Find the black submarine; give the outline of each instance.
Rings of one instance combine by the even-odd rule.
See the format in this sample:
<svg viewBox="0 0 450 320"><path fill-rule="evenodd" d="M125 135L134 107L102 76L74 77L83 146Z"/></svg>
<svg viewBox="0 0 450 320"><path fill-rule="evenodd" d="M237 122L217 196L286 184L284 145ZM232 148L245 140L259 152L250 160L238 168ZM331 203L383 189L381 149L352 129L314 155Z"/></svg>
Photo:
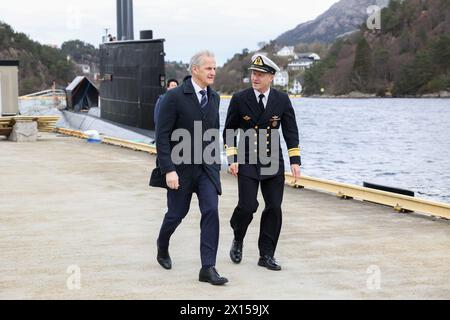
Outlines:
<svg viewBox="0 0 450 320"><path fill-rule="evenodd" d="M99 92L100 118L131 127L148 130L154 130L154 108L158 97L166 91L164 39L153 39L153 30L140 31L140 40L134 40L133 5L133 0L117 0L117 40L104 43L100 45L100 74L101 82Z"/></svg>

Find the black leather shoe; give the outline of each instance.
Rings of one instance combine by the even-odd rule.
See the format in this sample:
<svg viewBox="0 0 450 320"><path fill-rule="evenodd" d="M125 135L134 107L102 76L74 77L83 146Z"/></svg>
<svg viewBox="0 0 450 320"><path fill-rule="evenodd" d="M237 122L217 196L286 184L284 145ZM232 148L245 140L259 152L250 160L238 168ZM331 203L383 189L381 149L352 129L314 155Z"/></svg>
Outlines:
<svg viewBox="0 0 450 320"><path fill-rule="evenodd" d="M169 253L168 249L161 249L158 247L157 261L164 269L169 270L172 268L172 262Z"/></svg>
<svg viewBox="0 0 450 320"><path fill-rule="evenodd" d="M220 276L215 268L216 267L210 267L208 268L203 268L200 270L199 279L200 282L207 282L213 285L223 285L228 282L228 279Z"/></svg>
<svg viewBox="0 0 450 320"><path fill-rule="evenodd" d="M261 266L266 268L270 270L276 271L280 271L281 270L281 266L275 261L274 257L268 256L269 255L264 255L262 258L261 256L258 262L258 266Z"/></svg>
<svg viewBox="0 0 450 320"><path fill-rule="evenodd" d="M243 243L244 242L233 240L232 245L230 252L230 257L233 262L237 264L241 262L242 261Z"/></svg>

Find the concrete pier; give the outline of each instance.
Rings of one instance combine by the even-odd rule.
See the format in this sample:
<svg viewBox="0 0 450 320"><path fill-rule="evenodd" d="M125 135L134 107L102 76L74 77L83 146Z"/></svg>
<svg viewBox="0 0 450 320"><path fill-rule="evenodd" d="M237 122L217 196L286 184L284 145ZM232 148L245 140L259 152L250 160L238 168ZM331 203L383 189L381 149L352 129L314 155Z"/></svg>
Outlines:
<svg viewBox="0 0 450 320"><path fill-rule="evenodd" d="M156 238L166 207L165 190L148 188L148 179L156 158L148 154L112 146L88 143L84 140L53 134L41 134L38 143L19 144L0 139L0 299L251 299L450 299L450 222L442 220L435 221L421 216L400 214L387 207L354 200L346 201L324 193L286 188L283 210L283 226L276 257L284 269L280 272L272 272L257 266L258 255L257 244L261 207L250 227L244 247L243 263L235 266L227 256L233 236L228 221L237 202L237 185L235 177L222 173L224 194L220 200L221 234L217 268L221 274L229 278L230 283L223 287L216 287L197 281L200 267L199 238L200 214L195 196L189 214L172 238L170 250L173 262L172 271L163 270L156 261Z"/></svg>

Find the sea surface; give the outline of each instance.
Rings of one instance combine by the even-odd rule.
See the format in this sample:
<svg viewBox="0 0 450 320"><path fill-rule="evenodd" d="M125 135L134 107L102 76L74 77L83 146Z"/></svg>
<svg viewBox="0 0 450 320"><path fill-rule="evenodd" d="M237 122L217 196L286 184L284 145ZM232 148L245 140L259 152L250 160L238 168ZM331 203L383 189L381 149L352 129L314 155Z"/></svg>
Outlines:
<svg viewBox="0 0 450 320"><path fill-rule="evenodd" d="M298 123L303 166L302 173L308 176L363 186L363 182L368 182L406 189L414 191L415 197L443 202L450 203L450 99L333 99L300 98L292 100ZM223 128L230 100L226 99L221 101L221 124ZM285 158L287 153L284 141L282 141Z"/></svg>

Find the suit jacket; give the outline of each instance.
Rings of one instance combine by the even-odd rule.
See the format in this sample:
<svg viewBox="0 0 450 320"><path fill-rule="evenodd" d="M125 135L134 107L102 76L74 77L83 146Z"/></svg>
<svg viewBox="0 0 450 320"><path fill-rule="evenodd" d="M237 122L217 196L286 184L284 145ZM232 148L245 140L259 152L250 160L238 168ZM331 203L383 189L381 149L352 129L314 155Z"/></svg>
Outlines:
<svg viewBox="0 0 450 320"><path fill-rule="evenodd" d="M281 125L283 135L286 142L291 164L297 164L301 165L301 160L299 142L299 136L295 113L288 95L272 88L270 92L267 104L263 113L261 113L255 93L253 88L249 88L233 95L229 107L223 135L229 164L238 162L238 159L246 159L244 163L240 162L239 169L239 174L260 180L268 179L274 176L285 174L284 161L280 140L278 135L279 154L277 171L272 174L262 174L260 169L271 166L260 163L259 148L263 148L264 156L270 157L272 153L271 147L273 132L280 129ZM226 129L241 129L245 131L252 129L259 135L261 134L265 137L264 145L260 146L259 136L257 140L257 145L251 145L242 138L237 146L237 139L227 142L226 135ZM249 160L251 153L257 153L252 155L257 158L257 164L250 164ZM245 158L237 153L245 149Z"/></svg>
<svg viewBox="0 0 450 320"><path fill-rule="evenodd" d="M207 88L208 104L203 110L201 107L190 78L180 86L166 93L164 98L161 102L161 110L157 122L156 144L159 164L160 176L165 179L165 175L169 172L176 171L180 180L180 188L193 192L195 180L204 170L216 187L218 194L222 193L220 178L220 171L221 167L220 162L212 164L205 163L202 156L205 149L212 142L204 142L203 139L194 141L194 123L197 121L201 123L202 132L201 130L202 137L206 130L213 129L219 130L219 113L220 97L214 90L209 87ZM191 148L188 163L174 164L171 156L173 148L181 142L177 141L171 141L172 133L178 129L183 129L190 133L190 141ZM202 159L200 164L194 164L196 158L194 144L199 142L202 148L197 148L197 159ZM216 150L220 150L220 141L213 141L217 146ZM184 156L184 151L179 153Z"/></svg>

